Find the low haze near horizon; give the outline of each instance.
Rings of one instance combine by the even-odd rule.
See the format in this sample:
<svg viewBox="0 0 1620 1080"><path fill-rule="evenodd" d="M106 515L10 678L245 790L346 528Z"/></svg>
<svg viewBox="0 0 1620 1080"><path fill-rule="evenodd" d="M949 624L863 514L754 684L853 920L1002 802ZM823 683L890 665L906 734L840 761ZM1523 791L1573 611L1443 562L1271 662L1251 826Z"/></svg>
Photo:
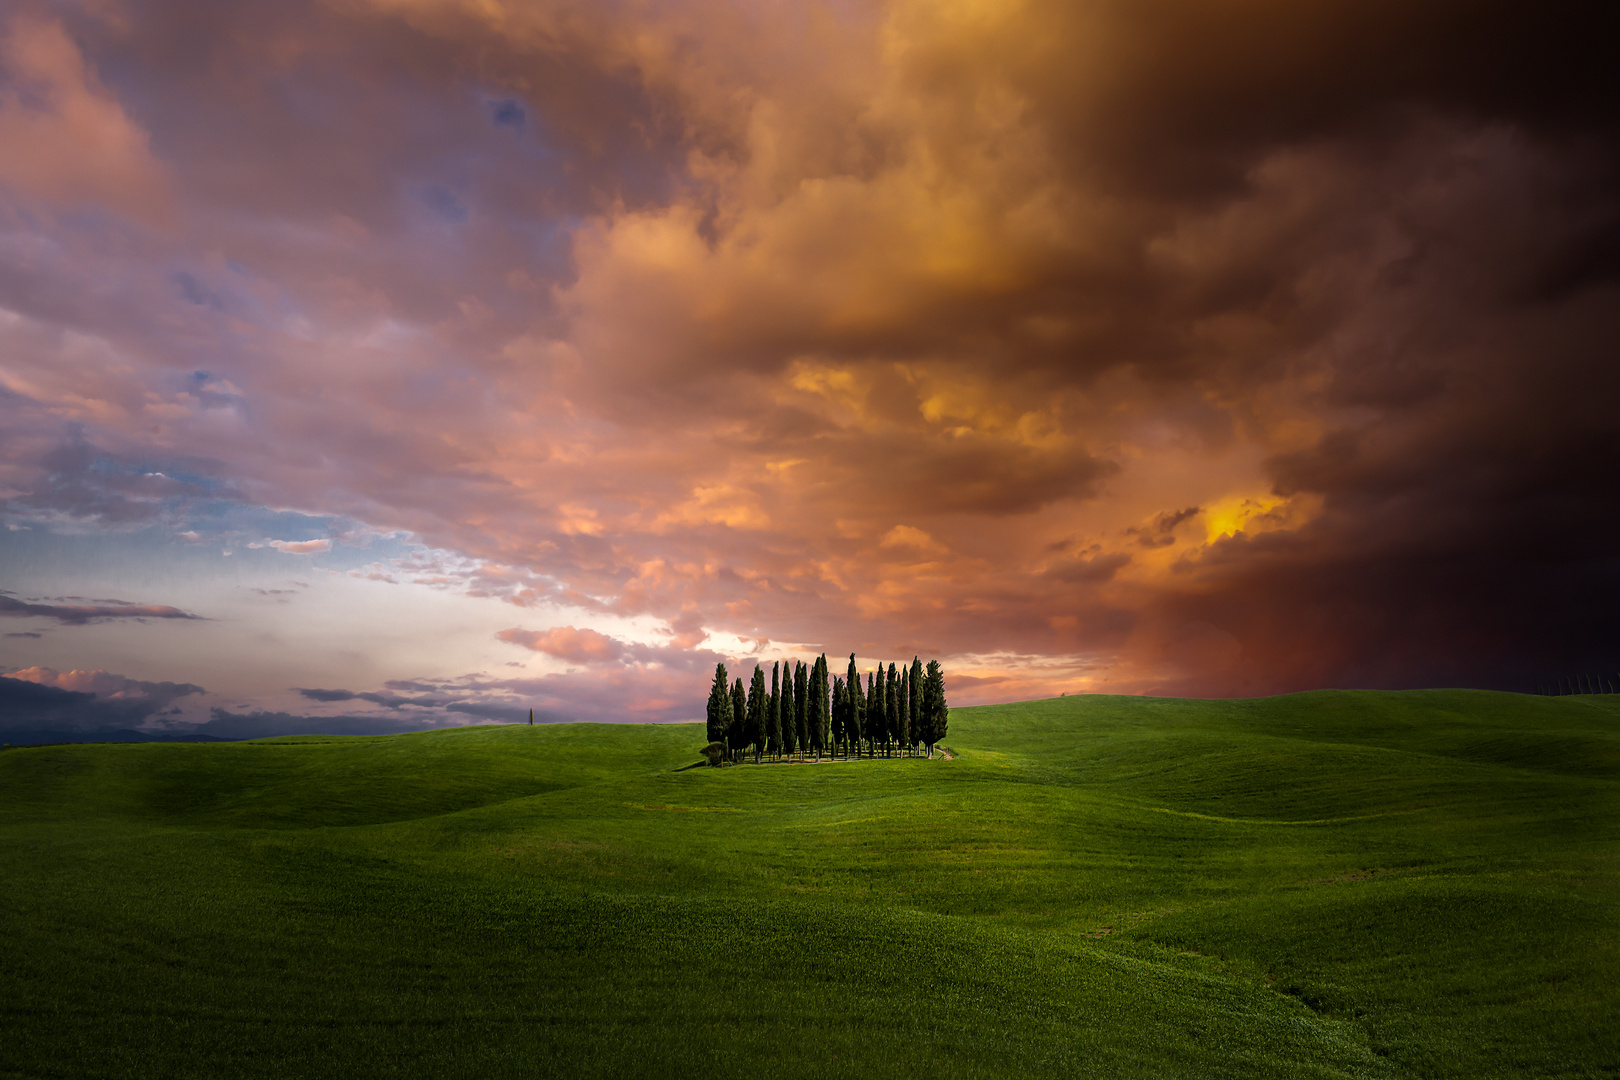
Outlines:
<svg viewBox="0 0 1620 1080"><path fill-rule="evenodd" d="M855 651L859 663L941 657L955 705L1087 692L1230 696L1337 687L1469 686L1524 690L1561 675L1617 672L1620 240L1612 13L1489 2L857 2L334 0L213 3L21 0L0 15L0 668L49 722L256 734L305 730L368 731L519 718L648 721L698 719L712 668Z"/></svg>

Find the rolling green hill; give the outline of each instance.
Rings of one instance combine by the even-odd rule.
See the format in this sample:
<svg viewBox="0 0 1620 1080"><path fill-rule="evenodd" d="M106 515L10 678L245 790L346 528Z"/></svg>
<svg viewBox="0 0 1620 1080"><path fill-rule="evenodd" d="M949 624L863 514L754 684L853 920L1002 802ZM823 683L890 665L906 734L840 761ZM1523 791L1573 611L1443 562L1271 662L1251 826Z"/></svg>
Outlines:
<svg viewBox="0 0 1620 1080"><path fill-rule="evenodd" d="M695 768L700 725L485 727L376 738L288 738L245 743L52 746L0 752L0 1076L664 1076L1617 1077L1620 1061L1620 697L1541 698L1467 691L1314 693L1246 702L1080 697L952 711L949 759Z"/></svg>

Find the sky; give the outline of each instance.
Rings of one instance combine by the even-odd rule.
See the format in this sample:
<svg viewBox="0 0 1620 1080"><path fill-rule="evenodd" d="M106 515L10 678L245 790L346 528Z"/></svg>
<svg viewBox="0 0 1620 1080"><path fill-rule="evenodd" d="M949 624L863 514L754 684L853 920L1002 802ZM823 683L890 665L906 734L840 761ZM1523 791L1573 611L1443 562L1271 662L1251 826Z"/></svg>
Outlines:
<svg viewBox="0 0 1620 1080"><path fill-rule="evenodd" d="M1088 692L1230 697L1336 687L1471 686L1525 691L1577 673L1620 673L1620 153L1614 12L1483 0L734 0L15 0L0 7L0 681L11 725L215 734L358 733L499 720L697 720L714 669L854 652L859 663L940 658L956 705Z"/></svg>

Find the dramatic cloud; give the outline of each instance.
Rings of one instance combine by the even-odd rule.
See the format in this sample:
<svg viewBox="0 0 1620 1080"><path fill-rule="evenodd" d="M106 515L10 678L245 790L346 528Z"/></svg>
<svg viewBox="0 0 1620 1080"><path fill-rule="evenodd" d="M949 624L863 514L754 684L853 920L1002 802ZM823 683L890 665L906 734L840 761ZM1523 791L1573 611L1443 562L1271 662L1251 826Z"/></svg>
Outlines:
<svg viewBox="0 0 1620 1080"><path fill-rule="evenodd" d="M510 601L533 626L500 631L486 662L581 667L503 688L299 692L304 699L507 719L526 693L561 716L697 717L706 670L739 639L770 653L949 656L964 701L1078 689L1256 694L1328 684L1529 686L1548 673L1613 662L1620 586L1620 449L1611 404L1620 397L1620 91L1610 73L1614 14L1583 22L1499 0L1011 3L488 0L291 0L117 10L28 4L0 27L0 515L14 529L119 532L151 527L202 549L225 505L295 510L346 523L321 540L240 539L328 562L377 535L410 537L414 552L332 570L357 581ZM5 598L0 612L81 624L179 610ZM278 685L370 681L290 672Z"/></svg>
<svg viewBox="0 0 1620 1080"><path fill-rule="evenodd" d="M202 687L190 683L152 682L137 680L102 670L74 670L62 672L39 665L6 673L7 678L24 681L74 692L93 694L98 700L140 704L156 711L169 705L176 699L205 692Z"/></svg>
<svg viewBox="0 0 1620 1080"><path fill-rule="evenodd" d="M168 682L146 682L99 670L60 672L44 667L33 667L0 675L0 742L31 743L101 739L124 741L188 735L192 732L155 732L141 730L151 717L164 711L177 699L204 692L201 686Z"/></svg>

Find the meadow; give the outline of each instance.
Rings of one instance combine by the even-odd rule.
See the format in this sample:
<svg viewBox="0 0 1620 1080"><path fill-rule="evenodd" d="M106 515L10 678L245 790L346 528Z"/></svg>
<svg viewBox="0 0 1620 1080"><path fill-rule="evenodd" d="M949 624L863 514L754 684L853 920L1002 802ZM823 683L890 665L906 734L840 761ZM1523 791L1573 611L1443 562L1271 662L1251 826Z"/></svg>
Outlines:
<svg viewBox="0 0 1620 1080"><path fill-rule="evenodd" d="M373 738L283 738L240 743L46 746L0 752L0 1077L622 1076L787 1077L1618 1077L1620 1062L1620 697L1547 698L1471 691L1321 692L1245 702L1086 696L951 711L947 758L696 767L703 725L492 726Z"/></svg>

